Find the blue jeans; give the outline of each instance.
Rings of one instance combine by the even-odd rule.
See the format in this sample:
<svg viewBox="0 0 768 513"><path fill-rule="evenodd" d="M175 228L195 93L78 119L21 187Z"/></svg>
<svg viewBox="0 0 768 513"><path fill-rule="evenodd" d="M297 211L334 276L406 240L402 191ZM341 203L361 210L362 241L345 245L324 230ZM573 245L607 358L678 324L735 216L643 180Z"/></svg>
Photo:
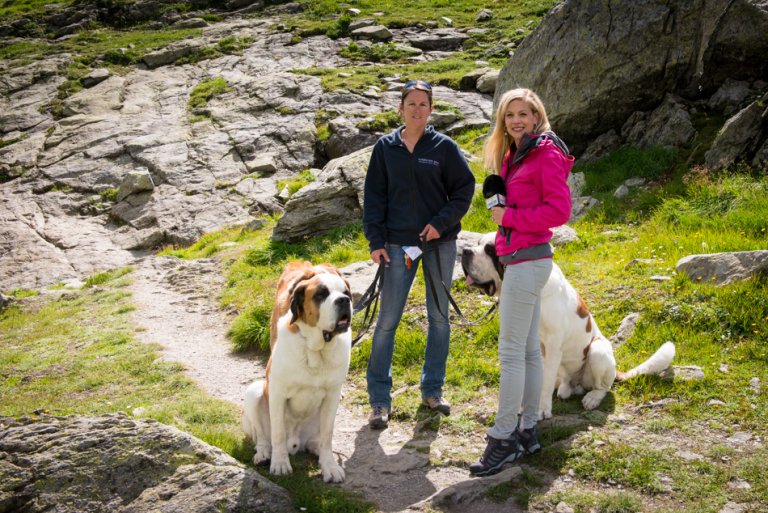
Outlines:
<svg viewBox="0 0 768 513"><path fill-rule="evenodd" d="M542 359L540 348L539 323L541 304L541 291L550 276L553 265L552 259L546 258L506 266L502 282L499 304L499 320L500 330L498 344L500 365L499 404L495 424L488 432L491 437L498 439L506 439L514 432L518 424L518 414L522 415L522 426L527 429L536 426L543 379Z"/></svg>
<svg viewBox="0 0 768 513"><path fill-rule="evenodd" d="M392 364L396 330L401 319L410 289L420 263L429 266L429 276L423 269L426 288L426 303L428 318L428 327L425 356L421 378L421 398L442 396L450 338L449 303L446 291L440 283L440 272L437 267L437 258L434 241L428 244L425 253L407 269L403 249L400 245L387 244L386 249L390 258L389 266L384 269L380 300L380 310L373 336L371 353L367 370L367 384L370 404L374 407L378 406L391 408ZM437 242L443 279L450 290L456 255L456 240ZM435 280L434 286L437 296L436 302L429 281L430 274Z"/></svg>

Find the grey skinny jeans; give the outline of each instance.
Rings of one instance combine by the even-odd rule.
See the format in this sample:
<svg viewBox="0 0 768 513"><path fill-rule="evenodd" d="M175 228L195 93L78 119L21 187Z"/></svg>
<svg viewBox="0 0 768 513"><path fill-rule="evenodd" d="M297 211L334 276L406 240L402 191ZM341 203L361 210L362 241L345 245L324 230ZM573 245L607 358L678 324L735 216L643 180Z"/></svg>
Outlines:
<svg viewBox="0 0 768 513"><path fill-rule="evenodd" d="M553 267L553 259L545 258L506 266L502 282L499 306L500 329L498 347L500 366L499 404L495 424L488 432L489 436L498 439L508 438L518 426L518 414L522 412L521 429L535 427L538 417L538 410L543 378L542 360L540 348L539 323L541 304L541 290L547 282Z"/></svg>

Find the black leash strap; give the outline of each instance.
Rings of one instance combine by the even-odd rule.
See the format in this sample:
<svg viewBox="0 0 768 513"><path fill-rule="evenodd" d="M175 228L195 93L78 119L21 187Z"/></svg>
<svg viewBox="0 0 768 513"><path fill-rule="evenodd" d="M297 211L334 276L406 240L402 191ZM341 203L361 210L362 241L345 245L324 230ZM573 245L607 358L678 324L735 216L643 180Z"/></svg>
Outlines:
<svg viewBox="0 0 768 513"><path fill-rule="evenodd" d="M466 318L450 293L450 290L444 282L439 251L439 243L435 240L434 245L439 277L439 281L445 291L449 301L461 320L460 325L465 326L470 325L475 326L483 324L486 318L495 311L497 304L495 301L486 313L476 320L472 321ZM429 286L439 311L444 318L435 286L435 282L427 264L426 257L426 253L428 242L423 239L421 248L422 250L423 268L429 282ZM492 317L487 320L490 321Z"/></svg>
<svg viewBox="0 0 768 513"><path fill-rule="evenodd" d="M383 270L384 266L380 264L378 268L372 283L353 307L353 315L364 309L365 311L363 322L363 327L358 335L350 342L353 348L367 332L376 319L376 317L383 278Z"/></svg>

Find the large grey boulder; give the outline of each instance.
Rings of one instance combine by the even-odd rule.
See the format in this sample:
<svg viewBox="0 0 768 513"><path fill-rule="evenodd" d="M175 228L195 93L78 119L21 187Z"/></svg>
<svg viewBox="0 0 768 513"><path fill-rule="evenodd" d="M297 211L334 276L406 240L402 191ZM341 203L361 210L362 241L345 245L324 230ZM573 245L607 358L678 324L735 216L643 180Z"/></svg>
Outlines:
<svg viewBox="0 0 768 513"><path fill-rule="evenodd" d="M276 241L296 242L325 232L335 227L347 225L360 219L362 215L364 181L373 147L367 147L344 157L333 160L327 164L314 182L299 190L286 204L285 213L278 221L274 229L272 238Z"/></svg>
<svg viewBox="0 0 768 513"><path fill-rule="evenodd" d="M673 3L651 0L610 2L606 0L568 0L552 9L530 36L525 39L501 71L496 88L496 103L502 93L514 87L528 87L536 91L546 104L554 128L579 154L591 139L612 129L618 130L633 112L654 110L670 91L687 98L709 98L727 78L750 81L768 76L768 30L768 4L759 0L714 1L688 0Z"/></svg>
<svg viewBox="0 0 768 513"><path fill-rule="evenodd" d="M223 512L286 513L296 511L286 491L240 463L222 451L176 429L151 420L134 419L123 413L93 417L71 415L63 417L48 416L15 418L0 417L0 510L34 513L45 511L107 513Z"/></svg>

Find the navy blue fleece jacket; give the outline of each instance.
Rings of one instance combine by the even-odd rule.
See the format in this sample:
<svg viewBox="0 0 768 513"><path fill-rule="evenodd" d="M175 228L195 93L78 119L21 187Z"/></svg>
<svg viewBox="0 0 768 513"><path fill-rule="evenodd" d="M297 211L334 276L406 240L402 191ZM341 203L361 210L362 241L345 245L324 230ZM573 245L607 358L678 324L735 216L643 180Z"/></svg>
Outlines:
<svg viewBox="0 0 768 513"><path fill-rule="evenodd" d="M429 223L440 233L440 240L455 240L461 228L460 221L469 208L474 191L475 180L458 146L451 138L435 131L432 126L427 126L424 134L417 143L412 154L407 149L400 136L401 127L379 139L373 149L365 181L364 192L363 227L371 251L384 248L385 243L404 245L419 245L419 232Z"/></svg>

